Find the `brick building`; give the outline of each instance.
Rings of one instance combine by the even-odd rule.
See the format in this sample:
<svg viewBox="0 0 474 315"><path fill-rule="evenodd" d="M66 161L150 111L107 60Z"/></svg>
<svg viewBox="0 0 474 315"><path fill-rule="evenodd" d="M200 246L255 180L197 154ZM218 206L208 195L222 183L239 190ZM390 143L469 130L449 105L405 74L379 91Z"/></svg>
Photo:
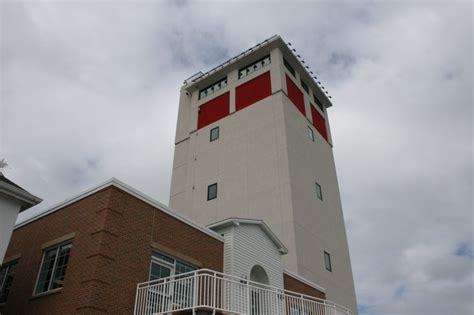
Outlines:
<svg viewBox="0 0 474 315"><path fill-rule="evenodd" d="M10 276L13 280L6 291L2 290L2 302L0 308L1 314L132 314L135 308L137 284L151 280L203 269L224 272L226 228L246 224L236 219L229 225L217 223L213 229L201 226L183 217L174 211L116 179L113 179L78 195L17 226L14 231L2 266L1 281ZM319 298L325 299L324 289L289 272L281 271L282 281L280 287ZM249 220L248 224L262 230L262 235L269 235L267 243L278 243L277 250L284 255L284 247L263 222ZM5 275L6 269L15 269L14 274ZM277 258L270 263L279 263ZM248 248L252 244L243 244Z"/></svg>

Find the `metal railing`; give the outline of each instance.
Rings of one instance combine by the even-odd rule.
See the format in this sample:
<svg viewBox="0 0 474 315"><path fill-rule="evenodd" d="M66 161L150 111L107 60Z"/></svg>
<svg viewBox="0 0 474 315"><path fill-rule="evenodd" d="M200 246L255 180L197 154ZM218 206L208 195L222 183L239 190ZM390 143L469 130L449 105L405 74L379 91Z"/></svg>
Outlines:
<svg viewBox="0 0 474 315"><path fill-rule="evenodd" d="M233 276L206 269L198 270L161 279L138 284L137 288L134 315L169 314L185 311L192 311L193 315L197 311L205 311L233 314L264 315L284 314L295 315L351 315L351 311L333 302L286 290L250 281Z"/></svg>

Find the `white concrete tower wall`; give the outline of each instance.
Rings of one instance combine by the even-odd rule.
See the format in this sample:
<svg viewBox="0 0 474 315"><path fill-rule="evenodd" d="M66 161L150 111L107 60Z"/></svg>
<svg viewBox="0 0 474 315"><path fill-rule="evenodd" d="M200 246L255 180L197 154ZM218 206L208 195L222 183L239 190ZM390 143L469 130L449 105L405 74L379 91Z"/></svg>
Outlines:
<svg viewBox="0 0 474 315"><path fill-rule="evenodd" d="M209 74L185 84L181 90L170 198L170 206L184 213L203 224L213 223L230 217L262 219L286 246L290 252L282 258L285 268L323 286L326 290L328 299L349 307L357 315L357 309L347 242L328 125L327 126L329 143L324 140L313 127L315 142L308 139L308 127L313 125L310 106L313 92L329 106L329 101L280 38L276 37L265 44ZM237 87L263 74L270 70L271 86L271 95L241 110L236 111L235 92ZM228 91L230 95L230 114L198 130L198 107ZM288 97L286 76L290 77L304 94L306 117L302 115ZM271 63L240 79L238 73L240 69L270 53ZM227 86L202 99L198 97L199 91L227 75ZM217 198L207 201L207 187L217 182ZM325 270L324 251L331 254L332 272ZM283 64L283 55L296 71L296 79L291 75ZM219 139L211 142L209 138L211 129L219 126ZM323 200L319 200L315 193L315 181L322 186ZM305 94L300 84L300 74L309 86L310 94Z"/></svg>

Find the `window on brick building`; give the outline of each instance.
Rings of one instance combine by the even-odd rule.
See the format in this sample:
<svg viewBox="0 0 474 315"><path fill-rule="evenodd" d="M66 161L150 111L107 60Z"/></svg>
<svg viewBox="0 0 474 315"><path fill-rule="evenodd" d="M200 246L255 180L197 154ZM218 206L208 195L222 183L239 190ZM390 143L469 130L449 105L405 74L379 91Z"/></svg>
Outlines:
<svg viewBox="0 0 474 315"><path fill-rule="evenodd" d="M212 200L217 198L217 183L215 183L208 186L207 197L207 201Z"/></svg>
<svg viewBox="0 0 474 315"><path fill-rule="evenodd" d="M154 310L167 309L170 305L165 305L171 301L178 301L184 305L190 305L193 297L193 282L185 280L183 281L177 281L170 285L165 285L152 292L150 292L150 298L157 302L154 306ZM184 278L188 276L190 272L197 270L197 268L167 255L157 252L153 252L152 255L149 280L152 281L173 276L183 275L180 277ZM157 285L160 282L156 282Z"/></svg>
<svg viewBox="0 0 474 315"><path fill-rule="evenodd" d="M316 181L315 183L316 197L317 195L318 199L323 200L322 193L322 189L320 185L320 183L319 185Z"/></svg>
<svg viewBox="0 0 474 315"><path fill-rule="evenodd" d="M150 270L150 275L149 279L151 281L172 276L187 273L198 269L186 263L164 254L157 252L152 252L152 262Z"/></svg>
<svg viewBox="0 0 474 315"><path fill-rule="evenodd" d="M63 286L67 267L72 246L72 243L65 243L49 248L44 251L40 271L36 285L35 294L37 294L61 288Z"/></svg>
<svg viewBox="0 0 474 315"><path fill-rule="evenodd" d="M7 301L8 295L10 291L15 273L16 266L18 261L14 261L16 262L9 263L4 266L0 269L0 303L4 303Z"/></svg>
<svg viewBox="0 0 474 315"><path fill-rule="evenodd" d="M328 271L332 272L331 256L330 255L328 252L324 251L324 258L326 271L327 269Z"/></svg>
<svg viewBox="0 0 474 315"><path fill-rule="evenodd" d="M211 142L218 139L219 137L219 128L218 126L210 130L210 142Z"/></svg>

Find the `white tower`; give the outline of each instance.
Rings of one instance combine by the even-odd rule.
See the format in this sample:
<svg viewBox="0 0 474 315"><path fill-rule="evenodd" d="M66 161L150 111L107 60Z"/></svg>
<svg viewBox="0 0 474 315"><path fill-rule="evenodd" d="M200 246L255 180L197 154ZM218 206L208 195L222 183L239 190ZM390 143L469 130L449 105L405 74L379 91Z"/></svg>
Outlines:
<svg viewBox="0 0 474 315"><path fill-rule="evenodd" d="M351 308L356 315L357 308L351 266L326 109L332 105L329 99L280 37L274 36L204 74L200 73L185 81L181 91L175 145L175 152L169 205L203 224L208 224L231 217L260 219L267 223L289 250L284 259L285 268L323 286L326 290L328 299Z"/></svg>

